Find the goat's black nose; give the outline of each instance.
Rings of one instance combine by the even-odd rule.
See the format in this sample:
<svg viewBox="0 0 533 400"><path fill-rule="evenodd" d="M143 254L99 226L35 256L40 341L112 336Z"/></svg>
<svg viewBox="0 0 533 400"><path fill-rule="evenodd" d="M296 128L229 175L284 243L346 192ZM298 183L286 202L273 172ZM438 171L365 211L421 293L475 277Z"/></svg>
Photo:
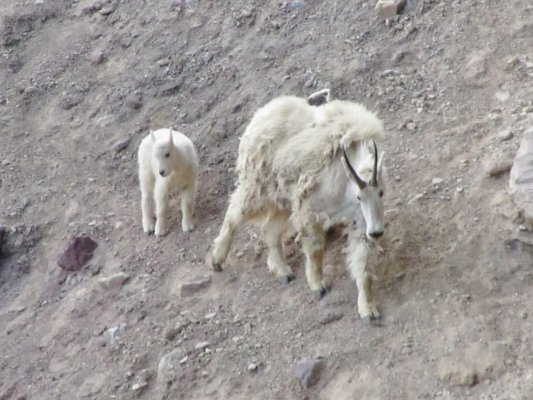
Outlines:
<svg viewBox="0 0 533 400"><path fill-rule="evenodd" d="M378 231L380 232L372 232L371 231L370 236L376 239L380 238L383 234L385 232L381 231Z"/></svg>
<svg viewBox="0 0 533 400"><path fill-rule="evenodd" d="M160 170L159 172L162 177L166 176L165 175L165 171L164 170Z"/></svg>

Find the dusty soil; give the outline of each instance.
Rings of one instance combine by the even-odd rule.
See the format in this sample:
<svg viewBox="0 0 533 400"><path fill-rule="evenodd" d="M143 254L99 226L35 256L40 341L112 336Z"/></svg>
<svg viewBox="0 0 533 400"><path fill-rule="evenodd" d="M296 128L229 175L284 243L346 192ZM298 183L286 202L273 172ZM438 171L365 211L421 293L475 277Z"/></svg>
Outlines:
<svg viewBox="0 0 533 400"><path fill-rule="evenodd" d="M533 237L508 195L509 168L523 131L533 125L533 6L529 0L499 1L412 0L404 13L385 23L374 11L375 1L179 1L24 0L0 3L0 224L6 227L0 267L0 399L462 399L533 399ZM383 318L378 326L365 326L356 313L356 288L343 267L342 238L329 243L326 274L333 287L323 300L316 302L307 287L300 253L295 246L287 250L298 279L284 286L269 274L260 237L253 226L241 229L224 273L213 273L203 261L219 228L235 178L233 170L239 138L255 109L281 94L305 95L328 86L335 97L363 102L383 119L392 138L380 147L385 150L387 225L384 260L376 267L375 293ZM171 126L184 132L197 144L202 166L195 232L181 233L178 197L174 197L171 233L160 239L142 234L136 164L136 148L148 130ZM88 234L99 244L92 261L79 272L64 272L56 263L72 236ZM294 375L295 362L305 357L322 357L323 367L313 385L304 389ZM180 297L180 285L202 276L211 276L211 284ZM130 279L104 288L98 281L123 271ZM172 352L175 366L165 374L157 373L162 357Z"/></svg>

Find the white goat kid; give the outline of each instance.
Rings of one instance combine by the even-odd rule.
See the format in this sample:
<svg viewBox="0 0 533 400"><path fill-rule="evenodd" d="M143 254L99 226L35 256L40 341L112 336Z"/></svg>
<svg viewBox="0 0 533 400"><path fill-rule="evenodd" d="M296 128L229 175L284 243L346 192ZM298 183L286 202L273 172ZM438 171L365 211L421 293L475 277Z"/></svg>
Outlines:
<svg viewBox="0 0 533 400"><path fill-rule="evenodd" d="M215 240L212 258L213 268L218 271L228 255L236 227L243 222L252 221L260 224L268 249L267 263L270 270L285 283L295 278L285 259L282 246L282 237L287 231L296 230L306 259L306 275L310 287L319 298L326 292L322 274L322 264L325 242L325 231L336 225L352 225L357 220L357 227L363 230L363 235L352 227L348 236L347 263L359 290L358 309L360 316L367 320L377 318L379 314L371 296L371 281L366 269L366 262L372 248L379 248L372 243L383 234L383 187L381 161L374 141L385 137L382 122L362 106L351 102L335 100L319 106L311 106L305 99L281 96L257 111L241 138L237 163L238 183L230 201L219 235Z"/></svg>
<svg viewBox="0 0 533 400"><path fill-rule="evenodd" d="M181 193L182 228L185 233L194 230L193 215L196 195L199 164L196 150L191 140L182 133L165 128L150 132L140 144L138 153L139 179L142 198L142 223L143 229L146 234L154 232L156 236L162 236L167 233L169 200L169 196L172 189L177 188Z"/></svg>

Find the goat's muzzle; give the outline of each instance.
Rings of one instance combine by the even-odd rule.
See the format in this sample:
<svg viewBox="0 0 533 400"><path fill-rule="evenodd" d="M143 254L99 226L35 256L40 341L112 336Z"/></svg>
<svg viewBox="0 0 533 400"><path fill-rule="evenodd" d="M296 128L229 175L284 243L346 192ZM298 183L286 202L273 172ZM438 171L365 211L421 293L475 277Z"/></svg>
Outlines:
<svg viewBox="0 0 533 400"><path fill-rule="evenodd" d="M384 231L383 233L383 231L379 231L375 232L372 232L368 234L374 239L378 239L382 236L383 236Z"/></svg>

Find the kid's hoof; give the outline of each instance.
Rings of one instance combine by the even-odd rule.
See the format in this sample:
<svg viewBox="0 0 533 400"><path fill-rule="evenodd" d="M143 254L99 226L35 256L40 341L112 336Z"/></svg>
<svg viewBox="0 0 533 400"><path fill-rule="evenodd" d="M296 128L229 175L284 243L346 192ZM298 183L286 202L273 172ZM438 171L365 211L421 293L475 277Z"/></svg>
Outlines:
<svg viewBox="0 0 533 400"><path fill-rule="evenodd" d="M294 280L295 278L295 276L291 274L292 275L287 275L278 277L278 281L282 284L287 284Z"/></svg>
<svg viewBox="0 0 533 400"><path fill-rule="evenodd" d="M322 289L313 291L315 299L317 300L321 300L325 295L327 293L327 289L326 288L322 288Z"/></svg>

